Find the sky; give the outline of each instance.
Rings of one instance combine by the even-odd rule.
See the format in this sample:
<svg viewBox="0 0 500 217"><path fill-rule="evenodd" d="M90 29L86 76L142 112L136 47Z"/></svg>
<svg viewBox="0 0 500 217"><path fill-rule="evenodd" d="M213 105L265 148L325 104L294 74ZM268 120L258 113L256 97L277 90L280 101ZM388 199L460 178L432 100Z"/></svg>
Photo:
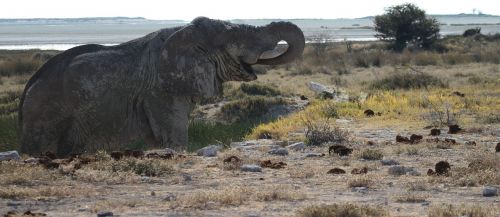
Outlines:
<svg viewBox="0 0 500 217"><path fill-rule="evenodd" d="M0 18L67 18L90 17L113 17L117 16L136 17L142 17L161 20L170 19L190 20L198 16L205 16L216 19L241 19L274 18L290 19L295 18L357 18L382 14L387 7L408 2L413 3L423 9L429 14L447 14L470 13L475 9L487 14L500 15L500 0L409 0L405 1L393 0L346 0L342 1L332 0L247 0L243 1L235 0L113 0L2 0L0 8Z"/></svg>

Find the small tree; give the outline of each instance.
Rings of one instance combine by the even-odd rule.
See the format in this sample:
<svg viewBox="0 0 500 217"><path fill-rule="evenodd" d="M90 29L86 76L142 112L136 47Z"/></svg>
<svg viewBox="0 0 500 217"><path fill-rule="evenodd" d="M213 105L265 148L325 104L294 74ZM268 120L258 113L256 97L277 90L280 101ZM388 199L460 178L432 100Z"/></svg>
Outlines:
<svg viewBox="0 0 500 217"><path fill-rule="evenodd" d="M439 38L439 23L435 18L427 17L426 13L415 5L410 3L399 5L387 8L386 13L375 17L374 21L375 31L379 32L375 36L383 40L394 41L394 48L397 50L403 50L408 44L412 44L417 47L428 48Z"/></svg>

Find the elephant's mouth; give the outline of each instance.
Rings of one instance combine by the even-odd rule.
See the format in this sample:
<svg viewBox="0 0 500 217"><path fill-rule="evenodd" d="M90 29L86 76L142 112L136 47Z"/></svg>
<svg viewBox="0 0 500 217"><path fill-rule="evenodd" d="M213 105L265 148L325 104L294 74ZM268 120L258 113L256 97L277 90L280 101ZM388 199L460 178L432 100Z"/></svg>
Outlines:
<svg viewBox="0 0 500 217"><path fill-rule="evenodd" d="M240 63L241 68L243 69L246 74L247 75L243 77L245 78L241 78L245 81L249 81L256 80L257 78L257 77L251 65L252 64L249 64L240 59L239 61Z"/></svg>

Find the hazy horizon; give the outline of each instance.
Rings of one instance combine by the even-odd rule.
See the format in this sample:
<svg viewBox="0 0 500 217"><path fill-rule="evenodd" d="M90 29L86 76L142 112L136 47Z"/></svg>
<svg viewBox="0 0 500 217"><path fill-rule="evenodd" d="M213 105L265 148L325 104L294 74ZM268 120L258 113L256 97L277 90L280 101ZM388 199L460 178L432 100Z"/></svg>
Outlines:
<svg viewBox="0 0 500 217"><path fill-rule="evenodd" d="M253 0L251 5L244 2L236 2L232 0L219 0L205 1L187 0L172 2L159 2L151 0L124 0L120 1L80 0L71 1L57 0L36 1L32 0L3 1L0 11L0 19L45 19L86 18L99 17L103 18L116 17L140 17L151 20L191 20L199 15L217 19L229 20L238 19L351 19L360 18L382 14L387 7L407 2L415 4L431 15L448 15L480 13L494 15L500 15L500 1L494 2L483 0L470 1L466 0L444 0L440 1L426 0L412 0L408 1L390 0L368 1L359 0L341 1L333 1L311 0L306 4L298 2L283 1ZM21 7L24 13L19 13Z"/></svg>

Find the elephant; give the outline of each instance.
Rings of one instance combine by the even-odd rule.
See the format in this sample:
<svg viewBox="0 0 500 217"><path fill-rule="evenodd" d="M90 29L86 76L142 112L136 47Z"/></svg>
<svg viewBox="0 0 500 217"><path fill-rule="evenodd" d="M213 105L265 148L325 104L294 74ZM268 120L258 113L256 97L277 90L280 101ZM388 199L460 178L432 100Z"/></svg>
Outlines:
<svg viewBox="0 0 500 217"><path fill-rule="evenodd" d="M279 21L263 26L253 26L199 17L184 26L162 29L139 38L113 46L105 46L94 44L82 45L65 51L48 60L29 80L21 97L18 115L20 131L20 152L33 155L49 151L59 156L104 150L118 149L121 145L140 140L152 147L168 147L177 150L186 150L188 142L188 127L189 115L200 100L222 95L222 83L229 81L250 81L258 79L251 66L256 64L267 65L285 64L301 57L305 44L303 32L294 23Z"/></svg>

